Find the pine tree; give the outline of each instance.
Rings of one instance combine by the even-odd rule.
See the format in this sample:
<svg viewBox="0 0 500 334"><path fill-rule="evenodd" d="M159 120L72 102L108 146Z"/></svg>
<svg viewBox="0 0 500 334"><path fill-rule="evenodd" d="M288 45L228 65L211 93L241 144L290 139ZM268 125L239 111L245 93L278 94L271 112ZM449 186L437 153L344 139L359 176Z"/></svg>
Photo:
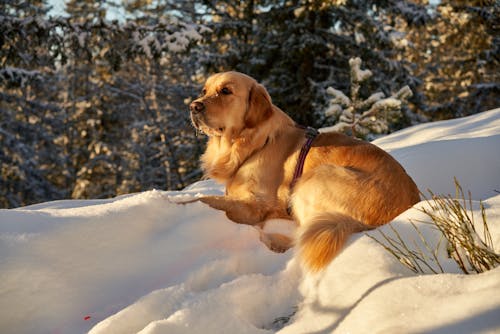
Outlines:
<svg viewBox="0 0 500 334"><path fill-rule="evenodd" d="M106 1L74 0L70 0L65 3L65 11L69 16L71 23L78 23L82 24L89 23L98 23L106 18L106 9L104 5Z"/></svg>
<svg viewBox="0 0 500 334"><path fill-rule="evenodd" d="M411 65L411 72L423 82L416 93L423 97L416 107L433 120L464 116L498 107L500 92L499 52L500 44L499 31L500 7L496 1L479 1L441 1L438 6L427 6L431 14L425 25L417 25L402 21L398 22L397 28L404 33L400 35L401 52L397 55L399 59L406 59Z"/></svg>
<svg viewBox="0 0 500 334"><path fill-rule="evenodd" d="M200 36L202 28L173 17L159 16L149 25L138 25L132 20L128 22L109 22L100 8L87 3L89 11L84 15L75 9L75 17L61 18L1 16L0 23L3 33L0 54L2 62L1 78L0 107L7 109L0 116L0 141L10 146L0 157L2 165L2 206L15 206L64 197L109 197L121 193L155 188L182 187L199 176L196 157L186 155L193 153L199 155L201 147L189 125L184 98L194 95L190 76L194 67L186 73L172 65L181 58L178 54L186 51Z"/></svg>
<svg viewBox="0 0 500 334"><path fill-rule="evenodd" d="M405 86L387 98L384 93L378 92L371 94L368 98L364 99L360 98L359 93L362 84L367 82L371 78L373 74L370 70L361 70L361 64L362 62L360 58L353 58L349 60L351 88L350 97L347 97L343 92L330 87L326 90L332 96L329 107L325 112L326 117L333 117L335 120L335 125L322 129L325 131L331 131L342 132L365 139L373 139L376 135L388 133L392 124L402 117L402 107L412 95L410 88Z"/></svg>
<svg viewBox="0 0 500 334"><path fill-rule="evenodd" d="M0 3L0 12L2 15L6 15L19 18L33 17L38 16L42 16L46 15L49 10L48 1L46 0L19 1L19 0L5 0Z"/></svg>
<svg viewBox="0 0 500 334"><path fill-rule="evenodd" d="M68 193L60 184L65 182L65 172L66 160L57 142L61 134L60 107L50 100L55 94L53 83L57 81L58 76L53 74L57 57L48 51L47 44L51 45L56 39L50 32L49 26L43 18L48 8L45 1L24 2L18 1L9 1L1 4L0 29L2 33L0 40L0 145L0 207L13 207L42 200L47 200L65 197Z"/></svg>

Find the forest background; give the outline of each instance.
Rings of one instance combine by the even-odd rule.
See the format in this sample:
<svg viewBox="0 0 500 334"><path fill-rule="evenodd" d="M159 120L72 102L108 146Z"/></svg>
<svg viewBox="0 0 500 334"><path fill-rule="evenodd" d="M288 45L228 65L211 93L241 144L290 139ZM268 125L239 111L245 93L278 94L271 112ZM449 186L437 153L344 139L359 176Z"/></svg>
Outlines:
<svg viewBox="0 0 500 334"><path fill-rule="evenodd" d="M159 1L143 0L115 1L70 0L65 2L63 15L54 16L47 1L4 1L0 3L0 198L0 209L65 198L104 198L151 189L180 189L202 177L197 158L203 152L205 139L198 136L190 124L187 104L198 95L207 76L218 71L235 70L247 73L265 85L276 104L301 124L322 128L336 123L341 115L326 112L331 100L326 88L331 87L346 93L351 89L349 59L359 57L374 74L358 92L363 99L378 91L389 96L405 85L411 86L413 94L400 117L388 119L387 133L418 123L465 116L498 107L500 100L499 50L500 46L500 5L498 1L376 1L341 0Z"/></svg>

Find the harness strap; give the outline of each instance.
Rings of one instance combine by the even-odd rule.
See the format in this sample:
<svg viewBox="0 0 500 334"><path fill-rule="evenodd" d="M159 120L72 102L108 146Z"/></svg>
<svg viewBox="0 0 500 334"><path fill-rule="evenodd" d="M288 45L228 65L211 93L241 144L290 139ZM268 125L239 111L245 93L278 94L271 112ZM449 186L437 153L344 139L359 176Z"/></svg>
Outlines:
<svg viewBox="0 0 500 334"><path fill-rule="evenodd" d="M305 160L315 138L319 135L319 131L316 129L311 127L307 127L300 125L296 125L297 127L305 130L305 136L307 139L302 147L297 160L296 166L290 186L290 193L292 192L295 185L298 180L302 174ZM288 214L292 213L291 212L291 205L289 205L287 209Z"/></svg>

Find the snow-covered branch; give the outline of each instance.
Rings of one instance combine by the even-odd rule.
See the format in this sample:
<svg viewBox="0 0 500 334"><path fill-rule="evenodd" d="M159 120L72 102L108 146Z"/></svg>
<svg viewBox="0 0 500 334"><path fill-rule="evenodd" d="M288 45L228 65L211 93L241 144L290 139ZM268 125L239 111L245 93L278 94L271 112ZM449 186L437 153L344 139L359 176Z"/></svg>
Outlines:
<svg viewBox="0 0 500 334"><path fill-rule="evenodd" d="M407 85L391 96L386 98L384 93L380 92L372 94L366 99L360 99L359 94L361 83L369 79L372 75L372 71L361 69L361 58L352 58L349 62L351 69L351 86L350 99L341 91L331 87L327 88L326 92L332 96L325 111L326 117L334 117L338 122L334 125L323 130L326 131L334 131L350 133L354 135L365 137L371 134L378 134L387 132L389 128L388 122L400 117L402 106L412 94L411 90Z"/></svg>
<svg viewBox="0 0 500 334"><path fill-rule="evenodd" d="M17 86L24 86L27 82L38 79L42 76L42 72L35 70L27 70L22 68L6 67L0 69L0 81L4 81L10 84L13 84Z"/></svg>
<svg viewBox="0 0 500 334"><path fill-rule="evenodd" d="M139 25L132 21L121 23L115 21L99 20L93 23L89 22L81 23L73 22L68 18L61 17L53 18L45 18L40 16L23 18L19 18L8 16L0 16L0 26L5 36L16 36L22 34L51 36L48 42L53 49L58 49L69 43L75 49L89 49L94 47L90 45L93 35L98 34L100 43L106 41L113 45L114 51L131 56L135 53L144 54L149 58L158 57L166 53L177 53L186 51L191 44L200 41L203 33L210 30L205 26L184 22L174 17L161 19L156 24L146 25ZM16 43L13 39L10 43Z"/></svg>

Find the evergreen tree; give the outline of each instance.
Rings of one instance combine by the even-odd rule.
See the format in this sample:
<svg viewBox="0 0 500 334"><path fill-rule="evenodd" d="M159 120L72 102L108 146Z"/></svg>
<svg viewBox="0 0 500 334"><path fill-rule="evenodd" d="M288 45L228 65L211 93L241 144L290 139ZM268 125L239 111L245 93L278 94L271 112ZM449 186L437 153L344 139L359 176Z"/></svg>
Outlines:
<svg viewBox="0 0 500 334"><path fill-rule="evenodd" d="M422 111L430 118L436 120L464 116L498 107L500 99L500 75L499 69L500 34L498 22L500 21L500 6L497 1L481 1L441 1L437 7L428 6L432 15L425 25L416 25L406 22L398 22L398 29L404 32L400 37L401 51L398 58L407 60L411 64L411 72L423 82L418 92L424 97L416 107Z"/></svg>
<svg viewBox="0 0 500 334"><path fill-rule="evenodd" d="M84 15L74 8L75 17L47 19L41 16L18 18L16 14L0 16L0 24L3 32L0 57L3 63L0 72L2 90L0 94L0 108L5 109L0 118L0 140L9 147L0 157L2 165L2 206L16 206L63 197L86 198L110 197L119 193L158 188L179 188L199 177L197 159L188 153L199 155L201 148L189 126L184 98L194 95L188 75L183 73L183 68L169 70L182 53L195 41L200 38L198 27L173 17L161 17L148 25L138 25L134 22L110 22L103 19L105 12L91 3L86 3L88 10ZM69 6L82 4L70 1Z"/></svg>
<svg viewBox="0 0 500 334"><path fill-rule="evenodd" d="M59 115L62 109L52 101L57 92L54 86L60 76L54 74L57 55L57 47L52 50L49 46L58 39L51 32L43 17L48 9L46 1L9 1L1 3L0 28L2 32L0 42L0 147L0 207L13 207L39 201L66 197L68 193L65 188L57 186L66 182L66 161L59 143L63 127Z"/></svg>
<svg viewBox="0 0 500 334"><path fill-rule="evenodd" d="M65 2L65 11L69 16L70 22L75 23L98 23L106 18L106 9L104 5L107 1L75 0L70 0Z"/></svg>
<svg viewBox="0 0 500 334"><path fill-rule="evenodd" d="M19 0L5 0L0 3L0 12L2 15L6 15L14 17L21 18L40 16L45 16L50 9L47 0L17 1Z"/></svg>

